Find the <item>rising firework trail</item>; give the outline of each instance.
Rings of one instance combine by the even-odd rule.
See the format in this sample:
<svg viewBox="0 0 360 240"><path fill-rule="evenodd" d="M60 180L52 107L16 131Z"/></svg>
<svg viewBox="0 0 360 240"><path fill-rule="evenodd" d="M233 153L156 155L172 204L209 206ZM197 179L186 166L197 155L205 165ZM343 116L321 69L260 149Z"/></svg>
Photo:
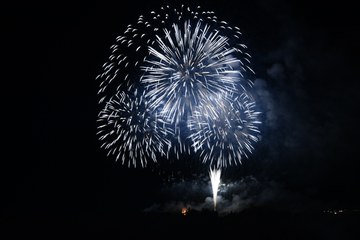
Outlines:
<svg viewBox="0 0 360 240"><path fill-rule="evenodd" d="M216 211L217 203L217 195L220 182L221 173L221 169L218 169L214 168L213 170L211 167L209 172L211 183L213 195L214 211Z"/></svg>
<svg viewBox="0 0 360 240"><path fill-rule="evenodd" d="M100 109L98 116L98 137L104 150L122 164L131 167L147 167L149 162L159 164L159 160L180 159L184 156L198 156L201 162L209 167L214 197L214 209L216 209L216 196L220 179L221 169L238 165L254 151L254 145L260 138L259 126L260 122L255 100L251 94L253 83L254 72L249 65L251 57L242 39L242 34L239 28L219 19L213 11L202 11L200 7L193 9L182 6L175 9L165 6L158 10L139 16L136 23L128 25L125 31L116 38L115 42L110 48L110 55L107 61L103 64L101 73L96 77L98 84L98 101Z"/></svg>

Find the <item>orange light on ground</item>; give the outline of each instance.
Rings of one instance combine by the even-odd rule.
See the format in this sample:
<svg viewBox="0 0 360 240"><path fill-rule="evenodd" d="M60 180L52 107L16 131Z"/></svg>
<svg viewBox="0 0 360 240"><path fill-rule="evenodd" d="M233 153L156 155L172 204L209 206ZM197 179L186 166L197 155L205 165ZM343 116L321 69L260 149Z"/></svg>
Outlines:
<svg viewBox="0 0 360 240"><path fill-rule="evenodd" d="M181 212L184 217L185 216L187 215L188 211L188 209L184 207L181 209Z"/></svg>

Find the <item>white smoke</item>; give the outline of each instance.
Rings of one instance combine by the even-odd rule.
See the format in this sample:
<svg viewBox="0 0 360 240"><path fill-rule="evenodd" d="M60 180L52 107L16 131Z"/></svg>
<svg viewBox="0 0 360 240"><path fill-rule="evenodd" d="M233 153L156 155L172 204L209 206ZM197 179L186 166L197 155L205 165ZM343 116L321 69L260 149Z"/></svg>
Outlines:
<svg viewBox="0 0 360 240"><path fill-rule="evenodd" d="M287 190L279 184L275 182L262 182L252 176L248 176L238 181L220 184L217 200L217 212L219 216L223 216L233 213L238 213L251 208L258 208L272 206L270 207L288 211L297 211L302 210L307 205L309 201L295 192L291 192ZM175 182L167 186L163 196L168 198L164 202L154 204L143 210L146 212L169 212L180 213L183 207L196 211L213 211L213 201L211 189L211 184L209 179L206 181L189 181ZM189 193L185 196L182 193L186 191ZM188 187L195 183L196 187ZM288 209L283 209L285 207Z"/></svg>

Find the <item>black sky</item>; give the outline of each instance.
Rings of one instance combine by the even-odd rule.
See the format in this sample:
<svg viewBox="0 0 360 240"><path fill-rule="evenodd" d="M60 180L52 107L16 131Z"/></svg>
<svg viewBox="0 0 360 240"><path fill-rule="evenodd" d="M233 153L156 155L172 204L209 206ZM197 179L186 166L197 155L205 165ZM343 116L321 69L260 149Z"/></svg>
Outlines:
<svg viewBox="0 0 360 240"><path fill-rule="evenodd" d="M358 50L356 12L355 7L344 3L329 3L316 5L311 1L292 1L278 0L272 1L197 1L203 9L215 11L218 18L240 27L253 58L252 65L256 73L255 89L264 115L262 140L257 144L254 156L241 167L228 173L229 178L240 179L247 176L254 176L264 183L275 182L288 192L314 203L320 208L359 208L360 198L358 130L359 88L357 69ZM158 8L164 1L149 1L142 3L135 1L120 1L116 4L49 4L38 9L35 24L24 31L34 38L34 57L37 73L33 80L32 93L32 160L19 167L20 178L16 182L16 200L5 209L10 217L27 218L34 216L61 216L70 215L74 217L98 214L108 217L114 217L122 212L137 212L159 201L163 178L149 169L127 169L109 158L101 151L96 137L97 89L95 78L110 53L109 48L119 34L142 13Z"/></svg>

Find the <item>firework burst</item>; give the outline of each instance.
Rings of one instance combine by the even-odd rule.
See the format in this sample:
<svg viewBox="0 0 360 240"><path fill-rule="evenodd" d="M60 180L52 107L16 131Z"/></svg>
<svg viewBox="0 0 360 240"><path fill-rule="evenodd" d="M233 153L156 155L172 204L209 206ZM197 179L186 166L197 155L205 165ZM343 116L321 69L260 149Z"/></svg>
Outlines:
<svg viewBox="0 0 360 240"><path fill-rule="evenodd" d="M251 96L252 81L249 80L254 73L250 66L250 56L247 52L247 47L242 42L242 35L239 28L218 19L213 11L201 11L200 6L193 10L182 6L177 10L165 5L159 11L139 16L136 24L130 24L110 48L111 54L102 67L102 72L96 77L99 83L98 100L101 109L98 118L98 135L104 149L123 164L130 166L146 166L149 160L157 162L159 156L179 159L181 155L199 152L202 162L219 168L240 164L243 155L246 156L254 150L252 144L258 140L258 113L255 109L255 103Z"/></svg>
<svg viewBox="0 0 360 240"><path fill-rule="evenodd" d="M193 130L193 134L189 136L192 140L195 151L199 151L203 162L218 168L241 164L242 162L242 156L248 157L248 153L252 153L254 148L252 144L258 141L259 135L258 125L261 123L258 119L259 112L255 112L255 102L250 99L245 93L234 98L231 104L224 100L221 105L213 105L209 101L207 105L203 104L197 108L189 121L189 128Z"/></svg>
<svg viewBox="0 0 360 240"><path fill-rule="evenodd" d="M115 42L110 48L111 53L107 61L102 65L102 71L96 78L99 82L99 88L98 93L99 99L99 103L105 103L120 89L127 91L137 85L140 81L142 74L140 68L149 69L153 63L155 67L161 67L157 61L162 59L155 55L157 53L170 58L175 55L170 56L166 54L178 52L180 55L175 58L185 63L200 58L193 53L200 53L204 62L198 61L190 64L198 69L206 70L200 64L210 67L211 62L205 62L209 60L219 63L223 61L228 72L232 66L231 62L235 62L240 65L233 69L245 79L247 74L253 72L249 65L251 56L248 54L246 45L241 42L242 34L238 27L229 25L227 22L218 20L214 12L210 11L201 11L200 5L194 10L182 6L178 9L173 9L168 6L163 6L158 12L153 11L148 14L141 15L135 24L129 24L124 32L116 38ZM225 69L221 69L212 62L214 68L208 69L211 73L215 73L216 68L221 71L225 71ZM184 66L177 69L178 73L185 73L188 68ZM204 52L213 52L213 59L204 56ZM200 44L208 47L202 49L196 44ZM190 69L193 77L195 73L195 69ZM174 66L179 66L182 62L176 63L176 60ZM154 72L150 72L148 78L149 80ZM250 80L242 85L252 84ZM188 45L179 46L181 42ZM167 43L172 40L173 46ZM182 50L173 48L182 47ZM226 75L222 73L223 78ZM219 78L213 75L213 78ZM170 60L167 62L174 62Z"/></svg>
<svg viewBox="0 0 360 240"><path fill-rule="evenodd" d="M149 56L145 66L142 68L145 72L144 76L141 80L149 90L146 94L149 100L151 108L157 109L159 105L164 105L162 115L172 123L178 123L188 115L191 115L194 108L202 101L208 100L208 96L218 93L235 93L244 81L239 66L241 65L239 59L235 57L237 49L230 45L227 37L220 35L218 31L209 31L211 25L203 24L199 20L195 25L194 31L190 21L185 21L182 31L176 23L171 30L164 29L164 40L157 35L157 41L158 51L153 47L149 47Z"/></svg>
<svg viewBox="0 0 360 240"><path fill-rule="evenodd" d="M107 103L104 109L100 112L98 121L99 121L98 133L100 141L103 141L102 147L108 151L108 155L116 155L116 160L120 160L122 164L136 167L139 163L143 168L147 163L147 159L152 159L155 163L157 160L157 154L166 155L170 145L167 134L172 134L171 129L166 127L166 123L159 118L157 114L150 111L142 94L136 91L132 95L124 92L120 92L111 98Z"/></svg>

